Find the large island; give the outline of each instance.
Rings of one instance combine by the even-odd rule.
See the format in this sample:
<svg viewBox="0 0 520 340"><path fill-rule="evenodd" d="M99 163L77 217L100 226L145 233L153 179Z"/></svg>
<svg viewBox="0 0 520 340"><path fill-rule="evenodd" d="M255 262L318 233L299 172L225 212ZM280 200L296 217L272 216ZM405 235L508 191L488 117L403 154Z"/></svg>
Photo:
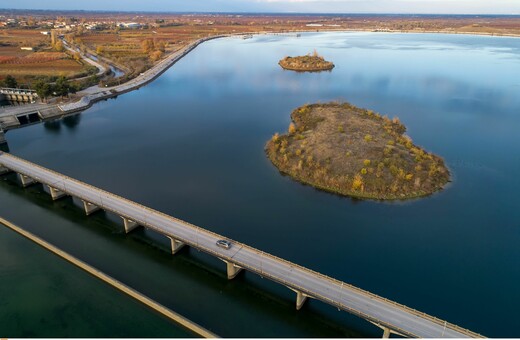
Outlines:
<svg viewBox="0 0 520 340"><path fill-rule="evenodd" d="M441 158L413 144L411 139L403 133L406 129L397 118L390 119L372 111L359 108L347 103L320 104L306 105L294 110L291 115L292 121L286 134L275 134L266 146L267 155L279 170L297 180L323 190L352 197L382 200L409 199L428 195L442 189L450 179L450 174Z"/></svg>

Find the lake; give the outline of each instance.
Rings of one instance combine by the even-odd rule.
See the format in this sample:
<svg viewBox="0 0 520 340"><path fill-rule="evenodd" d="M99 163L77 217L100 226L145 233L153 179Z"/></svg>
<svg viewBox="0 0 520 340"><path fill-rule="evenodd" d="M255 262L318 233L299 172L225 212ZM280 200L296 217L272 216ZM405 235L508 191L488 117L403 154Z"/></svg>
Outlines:
<svg viewBox="0 0 520 340"><path fill-rule="evenodd" d="M305 33L301 37L273 35L212 40L201 45L154 82L134 92L97 104L82 114L10 131L6 135L11 153L242 242L490 337L518 337L517 304L520 299L520 179L520 140L517 136L520 120L520 39L461 35L349 32L345 33ZM103 212L88 218L69 198L52 203L39 185L21 190L8 175L0 184L0 215L30 231L220 335L227 337L380 337L383 332L367 322L314 300L296 312L294 292L247 272L231 282L226 279L224 263L190 248L173 257L167 253L168 240L142 229L125 236L119 219ZM305 103L344 101L401 119L414 143L443 157L454 179L444 191L419 200L387 203L355 200L318 191L281 175L265 156L264 145L273 134L287 130L291 110ZM160 336L177 337L187 333L123 295L110 294L111 289L7 230L0 230L0 249L12 249L0 258L0 277L8 278L1 287L11 300L0 313L1 330L15 313L19 326L8 328L10 337L37 336ZM282 70L277 63L283 57L312 53L314 49L337 66L331 72L299 73ZM28 296L44 300L52 290L54 298L44 304L26 305L24 314L19 312ZM100 317L86 328L79 315ZM157 324L154 331L136 330L141 323ZM116 328L106 326L118 319ZM126 319L119 319L123 307ZM61 321L65 313L71 320Z"/></svg>

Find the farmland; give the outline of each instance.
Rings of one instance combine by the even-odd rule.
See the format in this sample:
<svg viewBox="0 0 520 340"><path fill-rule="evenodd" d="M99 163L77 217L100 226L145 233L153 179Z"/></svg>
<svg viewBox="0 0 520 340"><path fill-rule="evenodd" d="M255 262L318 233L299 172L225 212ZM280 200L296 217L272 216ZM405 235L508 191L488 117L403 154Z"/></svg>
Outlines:
<svg viewBox="0 0 520 340"><path fill-rule="evenodd" d="M19 84L29 85L40 77L55 77L63 75L70 79L85 74L87 70L86 66L80 61L76 61L69 55L63 52L57 52L52 49L50 42L50 37L41 34L40 31L32 30L25 30L9 29L0 31L0 78L4 78L7 75L12 75L17 79ZM30 47L34 51L22 50L22 47Z"/></svg>

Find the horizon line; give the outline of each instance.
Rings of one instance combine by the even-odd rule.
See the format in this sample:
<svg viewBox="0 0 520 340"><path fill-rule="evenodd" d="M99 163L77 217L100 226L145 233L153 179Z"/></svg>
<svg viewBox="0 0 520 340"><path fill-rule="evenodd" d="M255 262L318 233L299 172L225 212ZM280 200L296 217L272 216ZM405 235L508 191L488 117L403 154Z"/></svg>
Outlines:
<svg viewBox="0 0 520 340"><path fill-rule="evenodd" d="M32 9L12 8L0 8L0 11L31 11L52 12L56 11L63 12L112 13L137 13L160 14L243 14L284 15L400 15L407 16L420 15L443 16L520 16L520 13L440 13L427 13L423 12L413 13L391 12L342 12L338 13L324 12L299 12L289 11L285 12L255 11L161 11L139 10L113 10L91 9L46 9L36 8Z"/></svg>

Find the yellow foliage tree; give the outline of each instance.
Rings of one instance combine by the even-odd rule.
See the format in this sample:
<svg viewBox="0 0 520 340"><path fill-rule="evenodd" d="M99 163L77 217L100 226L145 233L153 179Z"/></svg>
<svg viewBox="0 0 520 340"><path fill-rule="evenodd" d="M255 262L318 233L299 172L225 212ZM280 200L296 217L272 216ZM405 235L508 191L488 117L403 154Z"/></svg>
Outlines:
<svg viewBox="0 0 520 340"><path fill-rule="evenodd" d="M356 174L352 183L352 189L356 191L360 190L363 191L364 184L361 175L357 174Z"/></svg>
<svg viewBox="0 0 520 340"><path fill-rule="evenodd" d="M290 123L288 130L289 134L294 134L296 131L296 127L294 123Z"/></svg>

